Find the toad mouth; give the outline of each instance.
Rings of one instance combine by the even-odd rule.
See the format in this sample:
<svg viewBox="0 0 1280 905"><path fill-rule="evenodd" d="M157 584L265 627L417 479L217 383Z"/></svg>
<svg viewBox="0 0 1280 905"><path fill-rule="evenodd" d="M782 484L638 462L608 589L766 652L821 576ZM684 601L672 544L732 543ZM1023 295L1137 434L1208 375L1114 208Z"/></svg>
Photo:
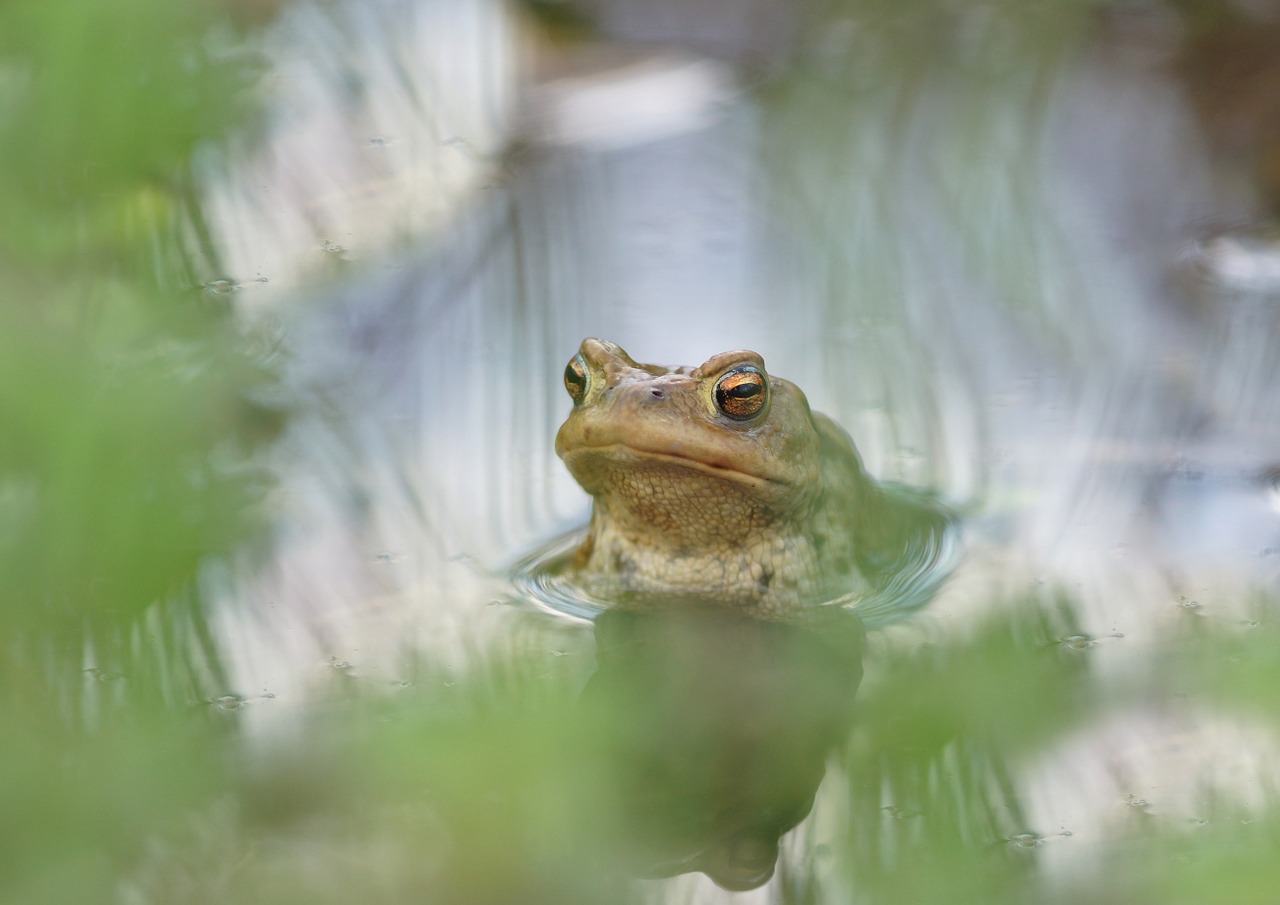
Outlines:
<svg viewBox="0 0 1280 905"><path fill-rule="evenodd" d="M791 482L746 471L730 464L710 461L677 451L652 449L615 442L606 444L580 446L566 452L564 457L594 453L615 457L628 454L639 459L655 461L696 471L717 478L764 485L788 486Z"/></svg>

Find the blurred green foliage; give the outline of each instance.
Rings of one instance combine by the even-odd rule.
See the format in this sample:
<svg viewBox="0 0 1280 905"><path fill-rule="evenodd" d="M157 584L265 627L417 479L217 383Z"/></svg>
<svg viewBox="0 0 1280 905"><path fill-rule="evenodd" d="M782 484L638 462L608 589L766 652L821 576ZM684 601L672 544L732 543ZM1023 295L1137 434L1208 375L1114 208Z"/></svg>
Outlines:
<svg viewBox="0 0 1280 905"><path fill-rule="evenodd" d="M226 49L223 31L231 26L214 2L165 4L151 0L116 0L112 3L40 2L36 0L12 0L0 6L0 165L0 237L10 269L27 270L35 263L60 271L70 263L101 278L123 275L136 278L156 264L148 249L150 234L185 197L187 159L199 142L219 138L247 113L247 61Z"/></svg>
<svg viewBox="0 0 1280 905"><path fill-rule="evenodd" d="M246 68L230 59L215 59L217 12L212 4L127 0L110 4L11 2L0 6L0 352L0 569L5 593L0 605L0 632L60 626L76 632L88 616L139 612L188 583L201 556L228 548L245 534L250 501L262 492L243 472L244 452L273 431L273 417L247 399L265 375L244 353L226 312L210 306L191 286L182 236L191 223L189 157L198 144L224 134L247 110Z"/></svg>
<svg viewBox="0 0 1280 905"><path fill-rule="evenodd" d="M276 431L280 416L251 401L270 376L247 353L226 309L210 305L195 287L185 236L198 229L188 161L197 146L249 125L251 66L226 50L235 29L215 3L126 0L108 3L10 1L0 5L0 721L6 729L0 762L0 901L37 903L108 899L121 871L156 829L217 791L222 759L203 721L192 717L194 674L174 684L172 664L211 675L205 620L188 592L203 558L228 551L248 537L265 484L253 469L251 453Z"/></svg>
<svg viewBox="0 0 1280 905"><path fill-rule="evenodd" d="M987 617L957 640L873 643L863 689L828 626L797 648L790 672L786 642L768 658L758 632L714 616L596 632L597 667L584 692L575 658L554 658L524 643L494 650L463 678L422 663L413 685L391 691L339 675L296 732L305 742L257 752L230 775L211 767L174 798L184 807L219 788L224 804L202 808L127 875L141 902L185 901L343 902L355 895L449 903L682 901L688 887L661 888L633 877L667 875L662 863L645 866L661 833L675 849L725 819L772 820L782 813L750 787L786 789L802 779L813 761L804 737L835 731L818 822L835 820L835 834L824 847L784 846L779 865L779 902L1020 903L1267 901L1276 878L1273 817L1224 800L1205 827L1153 821L1134 809L1132 834L1089 839L1097 828L1031 826L1022 779L1027 766L1116 709L1141 706L1175 674L1172 694L1199 681L1203 653L1236 649L1241 637L1232 626L1210 626L1193 650L1172 643L1144 680L1123 686L1100 682L1091 667L1097 645L1083 645L1068 601L1027 598ZM1048 846L1080 846L1092 853L1092 872L1052 878L1037 869ZM1265 678L1272 665L1241 658L1238 679ZM1224 692L1219 705L1247 716L1252 705ZM262 702L219 715L235 723ZM685 869L718 869L704 856L685 863ZM858 690L850 726L845 709L851 691ZM672 786L674 777L698 777L692 787ZM721 645L719 658L707 655L713 634Z"/></svg>

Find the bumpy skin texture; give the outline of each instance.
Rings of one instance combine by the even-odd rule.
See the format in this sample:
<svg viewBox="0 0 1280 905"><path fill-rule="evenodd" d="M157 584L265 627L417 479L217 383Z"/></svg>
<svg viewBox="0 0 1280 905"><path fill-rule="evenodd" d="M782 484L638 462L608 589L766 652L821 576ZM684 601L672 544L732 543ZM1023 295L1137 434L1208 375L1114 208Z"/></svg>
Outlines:
<svg viewBox="0 0 1280 905"><path fill-rule="evenodd" d="M594 596L618 602L692 600L729 604L764 615L779 614L859 587L857 526L878 503L878 488L866 476L852 441L832 420L811 411L802 392L788 381L767 375L760 355L747 351L721 353L696 368L640 365L616 344L587 338L566 372L566 385L576 404L557 435L556 450L577 481L595 499L589 533L568 569ZM753 383L750 398L735 402L729 389L741 382Z"/></svg>

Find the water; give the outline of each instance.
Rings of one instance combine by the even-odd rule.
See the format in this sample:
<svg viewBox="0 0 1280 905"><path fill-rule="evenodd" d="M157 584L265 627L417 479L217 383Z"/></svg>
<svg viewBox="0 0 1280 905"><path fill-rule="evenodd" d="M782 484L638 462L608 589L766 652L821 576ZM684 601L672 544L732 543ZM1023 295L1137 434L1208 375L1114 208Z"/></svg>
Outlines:
<svg viewBox="0 0 1280 905"><path fill-rule="evenodd" d="M804 14L777 4L589 4L597 28L487 3L295 4L255 39L269 64L262 135L199 157L208 234L220 264L193 281L227 304L281 382L261 395L288 415L266 457L268 537L202 565L197 616L150 615L118 663L110 637L94 638L79 664L79 719L122 734L84 744L136 814L107 856L112 895L130 902L186 900L724 901L918 902L1140 900L1190 903L1275 887L1275 666L1280 295L1267 182L1250 167L1267 154L1266 131L1243 138L1205 114L1194 66L1210 66L1219 32L1206 8L839 3ZM875 478L935 492L960 514L955 530L884 581L878 600L818 608L796 625L761 624L719 611L624 613L562 581L554 566L580 535L590 505L553 453L553 435L569 408L560 373L584 335L613 338L642 360L693 364L725 349L752 348L850 433ZM161 715L128 729L117 708L153 686ZM47 769L34 741L11 756L23 776ZM115 807L85 779L73 797Z"/></svg>

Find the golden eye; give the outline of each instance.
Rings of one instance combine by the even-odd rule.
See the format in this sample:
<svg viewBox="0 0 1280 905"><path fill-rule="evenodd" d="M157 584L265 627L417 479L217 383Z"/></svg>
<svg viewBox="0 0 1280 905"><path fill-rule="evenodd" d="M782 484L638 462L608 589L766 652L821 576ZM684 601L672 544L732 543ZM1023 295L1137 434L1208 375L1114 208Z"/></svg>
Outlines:
<svg viewBox="0 0 1280 905"><path fill-rule="evenodd" d="M588 384L588 373L581 355L579 354L572 359L565 368L563 376L565 386L575 405L580 404L585 396Z"/></svg>
<svg viewBox="0 0 1280 905"><path fill-rule="evenodd" d="M744 421L755 417L763 411L768 400L768 384L765 375L757 368L750 366L742 366L729 371L720 378L715 387L714 394L715 403L720 412L733 420Z"/></svg>

